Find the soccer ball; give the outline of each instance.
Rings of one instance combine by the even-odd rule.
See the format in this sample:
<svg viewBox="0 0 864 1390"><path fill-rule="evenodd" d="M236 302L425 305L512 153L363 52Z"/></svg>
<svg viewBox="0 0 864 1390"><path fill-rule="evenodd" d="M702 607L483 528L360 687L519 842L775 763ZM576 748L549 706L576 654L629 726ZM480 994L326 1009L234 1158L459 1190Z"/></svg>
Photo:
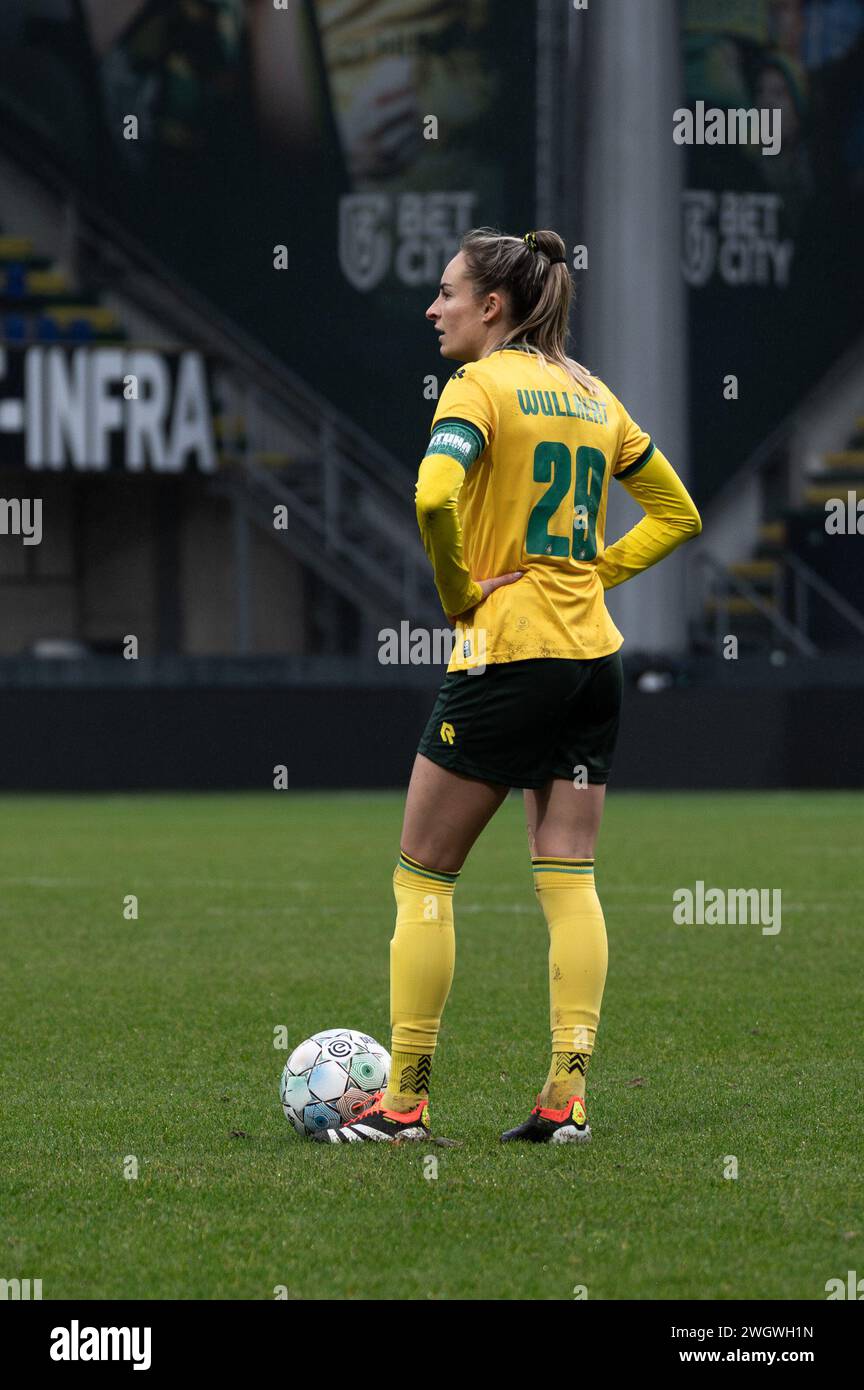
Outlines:
<svg viewBox="0 0 864 1390"><path fill-rule="evenodd" d="M317 1033L294 1049L285 1065L280 1084L280 1098L285 1115L301 1135L335 1127L348 1122L364 1109L375 1092L385 1087L389 1078L391 1059L389 1053L369 1035L348 1029L333 1029Z"/></svg>

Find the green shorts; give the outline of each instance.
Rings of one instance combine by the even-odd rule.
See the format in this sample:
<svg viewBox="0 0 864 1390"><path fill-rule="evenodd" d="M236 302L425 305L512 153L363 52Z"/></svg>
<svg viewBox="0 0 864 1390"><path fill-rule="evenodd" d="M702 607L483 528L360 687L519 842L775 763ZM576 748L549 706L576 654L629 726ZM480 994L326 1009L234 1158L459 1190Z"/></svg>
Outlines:
<svg viewBox="0 0 864 1390"><path fill-rule="evenodd" d="M553 778L575 779L578 774L589 784L604 784L608 779L618 731L623 684L621 656L617 653L590 660L542 658L488 664L483 672L456 671L446 674L417 751L444 768L479 779L520 788L539 788Z"/></svg>

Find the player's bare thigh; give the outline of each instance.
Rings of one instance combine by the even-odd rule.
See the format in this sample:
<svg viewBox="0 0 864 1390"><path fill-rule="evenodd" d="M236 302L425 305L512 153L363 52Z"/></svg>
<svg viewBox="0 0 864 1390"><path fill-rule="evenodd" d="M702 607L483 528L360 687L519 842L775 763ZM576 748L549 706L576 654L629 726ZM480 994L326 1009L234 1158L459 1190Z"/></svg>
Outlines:
<svg viewBox="0 0 864 1390"><path fill-rule="evenodd" d="M570 858L593 858L603 813L606 787L602 785L575 786L569 779L552 779L541 789L524 789L524 800L529 847L532 856L558 856Z"/></svg>
<svg viewBox="0 0 864 1390"><path fill-rule="evenodd" d="M427 867L447 872L459 872L472 846L508 794L509 787L479 780L445 769L418 753L415 759L407 794L400 845L403 852Z"/></svg>

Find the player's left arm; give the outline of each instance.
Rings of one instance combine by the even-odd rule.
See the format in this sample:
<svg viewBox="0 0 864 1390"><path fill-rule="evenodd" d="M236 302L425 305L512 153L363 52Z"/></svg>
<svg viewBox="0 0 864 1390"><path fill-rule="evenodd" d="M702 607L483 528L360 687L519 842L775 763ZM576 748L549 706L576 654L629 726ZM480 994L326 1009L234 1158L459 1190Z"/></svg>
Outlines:
<svg viewBox="0 0 864 1390"><path fill-rule="evenodd" d="M685 541L699 534L702 528L699 512L681 480L661 451L649 444L646 461L639 460L617 476L622 485L646 513L645 517L615 543L606 548L596 567L604 589L613 588L640 573L664 558Z"/></svg>

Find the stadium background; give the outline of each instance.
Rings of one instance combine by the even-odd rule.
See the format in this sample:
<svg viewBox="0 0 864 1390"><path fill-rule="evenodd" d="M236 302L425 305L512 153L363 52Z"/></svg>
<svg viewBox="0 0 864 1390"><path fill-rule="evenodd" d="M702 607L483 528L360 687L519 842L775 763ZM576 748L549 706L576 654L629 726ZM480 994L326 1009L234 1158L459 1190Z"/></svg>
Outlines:
<svg viewBox="0 0 864 1390"><path fill-rule="evenodd" d="M863 0L421 0L33 0L2 0L0 11L0 1002L4 1125L0 1125L0 1300L44 1296L51 1323L100 1321L98 1299L146 1300L156 1365L167 1355L155 1322L173 1299L188 1357L245 1355L225 1300L590 1300L579 1360L627 1354L597 1304L626 1301L633 1348L678 1360L669 1323L735 1322L748 1300L783 1300L771 1324L813 1323L815 1303L864 1291L860 1159L862 651L862 537L826 529L825 499L856 500L864 480L864 346L861 335ZM481 221L517 232L550 225L589 257L575 277L574 353L603 375L688 481L705 520L702 536L609 599L626 639L627 709L596 862L611 960L587 1096L594 1138L589 1146L500 1145L499 1134L526 1114L549 1061L549 938L533 888L521 797L513 792L468 857L457 888L457 966L435 1057L431 1114L445 1145L318 1147L295 1136L279 1106L278 1079L290 1048L323 1028L352 1026L388 1042L392 875L410 767L444 664L380 663L380 630L447 634L413 516L414 483L438 391L450 372L422 315L462 227ZM673 111L699 102L783 108L782 153L673 142ZM678 921L681 885L728 894L730 916ZM27 546L10 525L23 499L43 500L41 544ZM815 1340L818 1364L846 1349L834 1315ZM639 514L614 493L610 537ZM754 899L778 904L771 927L748 911ZM218 1300L218 1328L198 1323L204 1300ZM653 1315L656 1300L677 1302L675 1320ZM21 1344L35 1324L13 1320Z"/></svg>
<svg viewBox="0 0 864 1390"><path fill-rule="evenodd" d="M685 477L703 515L704 534L684 553L609 598L625 640L629 690L615 785L622 787L860 787L864 773L864 572L859 534L829 534L824 504L864 488L864 357L861 237L864 184L864 0L611 0L580 10L557 0L298 0L281 11L261 0L5 0L0 17L0 455L3 497L43 499L42 544L0 535L0 786L6 789L268 788L280 764L292 789L403 787L444 665L381 664L379 631L444 627L413 515L413 484L438 392L449 374L422 315L463 229L486 222L514 232L551 225L588 258L576 272L573 353L607 379ZM672 110L705 105L781 107L784 148L773 158L755 148L675 145ZM626 498L613 500L608 535L619 534L636 516ZM123 379L136 374L142 399L125 401Z"/></svg>

